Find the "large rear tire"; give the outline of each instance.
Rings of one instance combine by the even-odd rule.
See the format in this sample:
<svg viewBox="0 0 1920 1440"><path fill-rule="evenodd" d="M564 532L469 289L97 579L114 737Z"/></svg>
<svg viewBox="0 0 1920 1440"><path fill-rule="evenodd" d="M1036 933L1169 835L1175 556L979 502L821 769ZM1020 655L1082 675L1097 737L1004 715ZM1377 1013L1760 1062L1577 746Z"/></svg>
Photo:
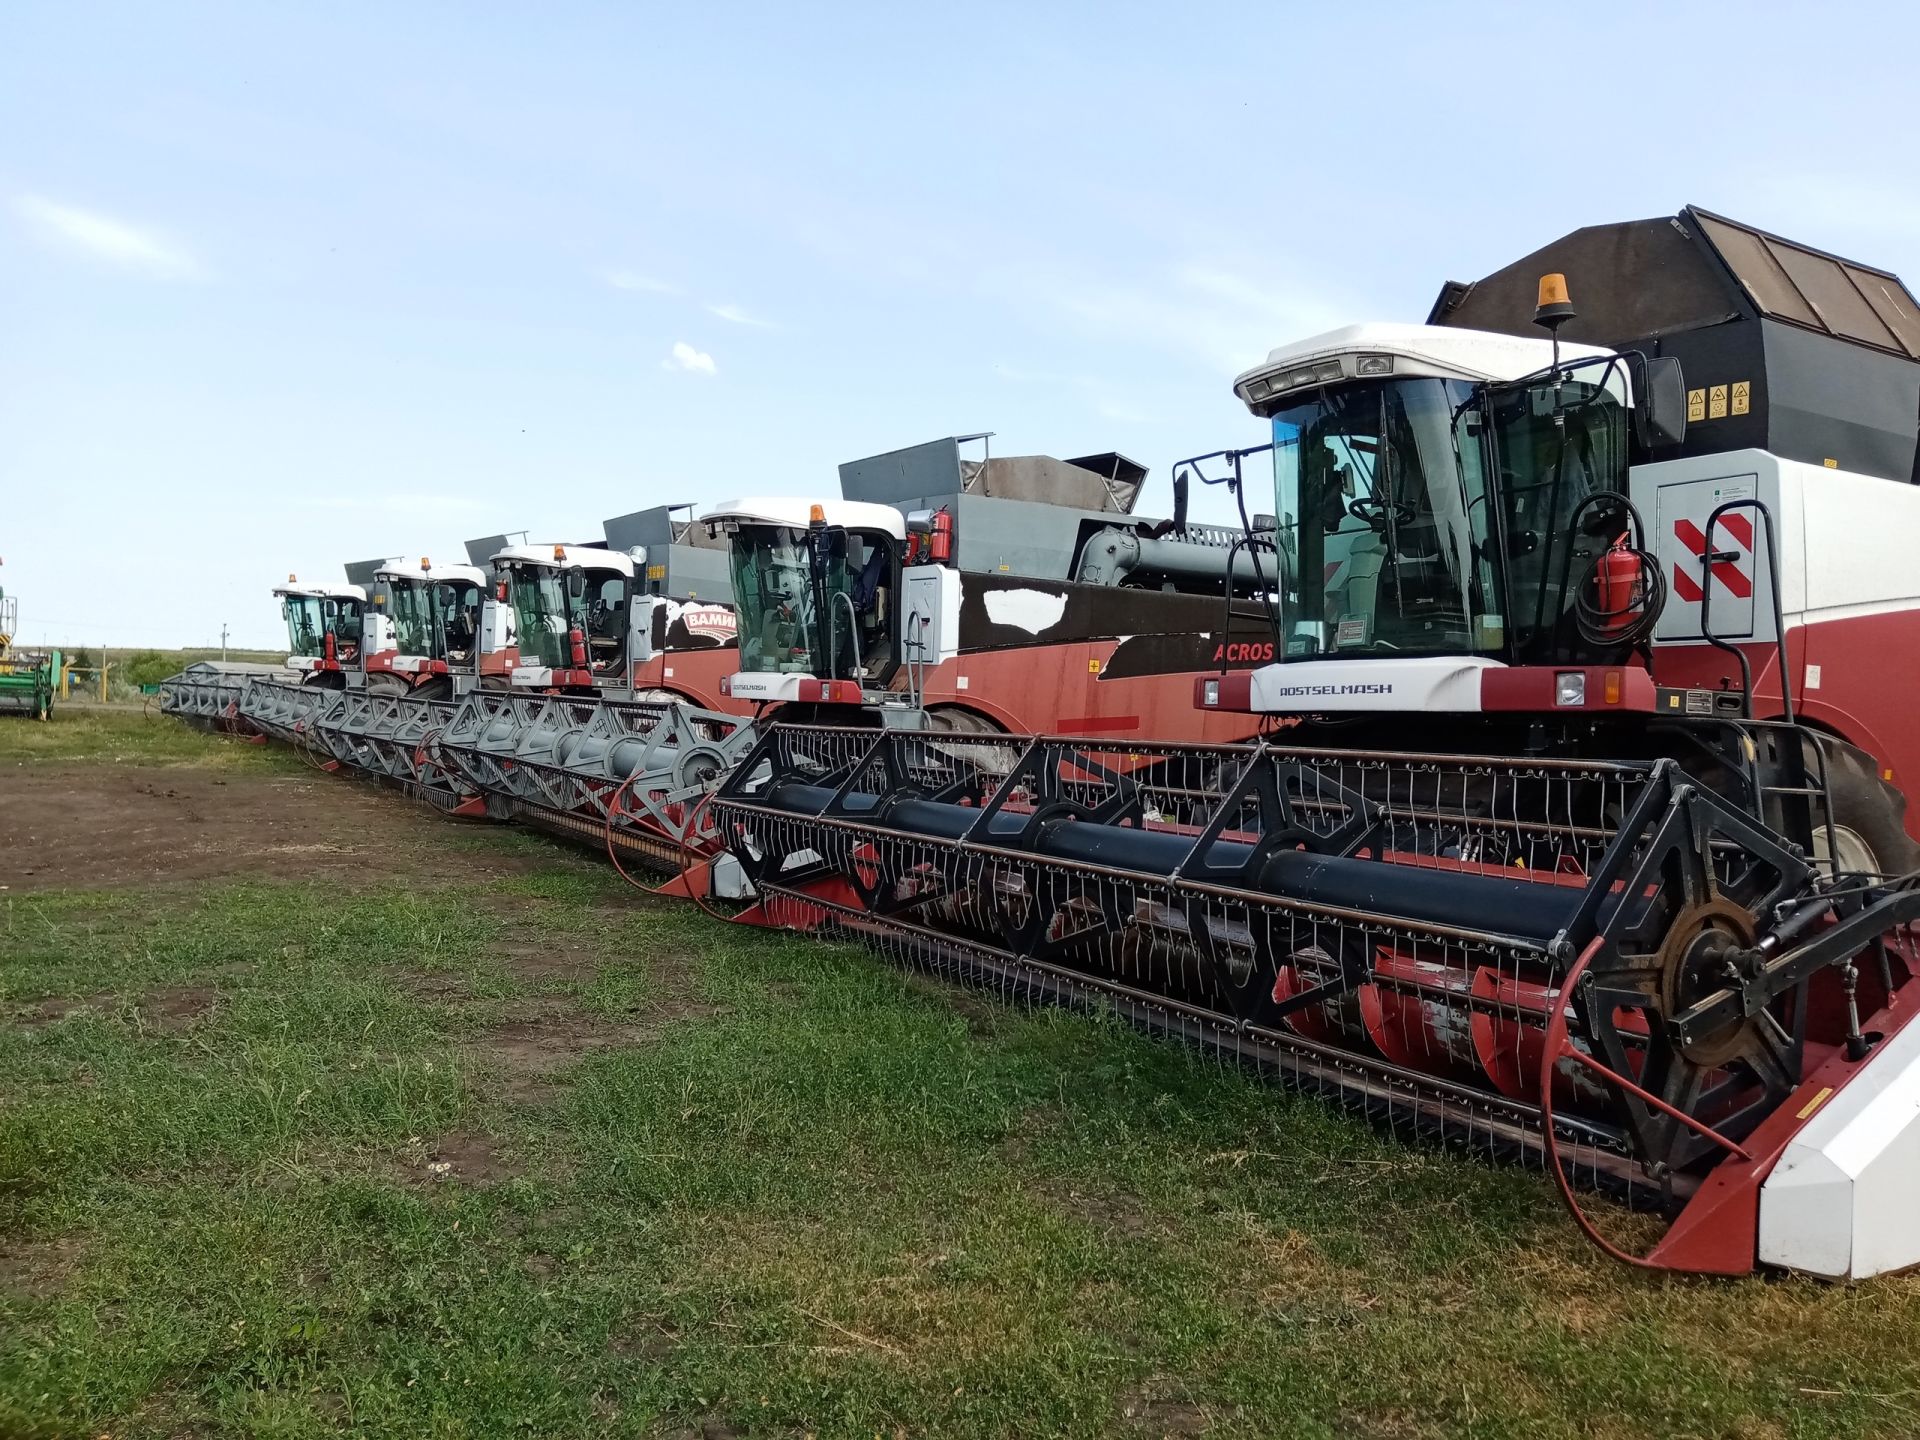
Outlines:
<svg viewBox="0 0 1920 1440"><path fill-rule="evenodd" d="M993 720L975 712L951 706L929 708L926 717L926 728L929 732L964 737L988 737L1006 734ZM1002 776L1009 774L1019 760L1023 747L1013 744L970 743L950 747L947 752L957 758L967 759L985 771Z"/></svg>
<svg viewBox="0 0 1920 1440"><path fill-rule="evenodd" d="M1882 768L1869 753L1842 741L1822 736L1819 743L1825 755L1827 785L1833 820L1831 839L1826 824L1816 824L1813 838L1815 855L1822 860L1833 859L1839 871L1902 875L1920 871L1920 845L1905 830L1906 796L1883 776Z"/></svg>
<svg viewBox="0 0 1920 1440"><path fill-rule="evenodd" d="M407 680L398 675L387 672L376 672L366 676L366 688L370 694L384 696L406 694L410 687Z"/></svg>

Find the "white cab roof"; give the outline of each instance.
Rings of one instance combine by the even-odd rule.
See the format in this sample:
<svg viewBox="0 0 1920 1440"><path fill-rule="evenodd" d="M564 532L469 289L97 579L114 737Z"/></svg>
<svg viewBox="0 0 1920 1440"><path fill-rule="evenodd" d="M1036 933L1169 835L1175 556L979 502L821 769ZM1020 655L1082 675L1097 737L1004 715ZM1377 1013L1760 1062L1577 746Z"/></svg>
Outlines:
<svg viewBox="0 0 1920 1440"><path fill-rule="evenodd" d="M466 581L483 587L487 579L477 567L461 562L435 562L426 570L397 563L383 564L376 573L376 578L382 580L401 579L415 581L435 580L442 581Z"/></svg>
<svg viewBox="0 0 1920 1440"><path fill-rule="evenodd" d="M513 563L541 565L557 568L581 567L588 570L611 570L628 577L634 575L634 563L630 556L623 552L588 546L547 544L510 546L496 552L489 560L496 565Z"/></svg>
<svg viewBox="0 0 1920 1440"><path fill-rule="evenodd" d="M274 588L273 594L282 597L353 599L363 602L367 599L365 590L361 585L338 583L306 583L292 581Z"/></svg>
<svg viewBox="0 0 1920 1440"><path fill-rule="evenodd" d="M904 514L891 506L869 502L838 500L818 500L802 497L750 497L726 502L700 516L703 523L768 524L803 530L809 527L813 506L821 506L826 524L853 530L879 531L901 541L906 533Z"/></svg>
<svg viewBox="0 0 1920 1440"><path fill-rule="evenodd" d="M1390 323L1368 323L1345 327L1272 350L1266 360L1235 378L1235 393L1257 413L1272 409L1273 396L1366 376L1359 364L1363 356L1391 357L1391 372L1381 370L1381 376L1450 378L1474 381L1512 381L1545 370L1552 361L1553 347L1548 335L1533 338L1459 328ZM1562 363L1613 353L1601 347L1561 343Z"/></svg>

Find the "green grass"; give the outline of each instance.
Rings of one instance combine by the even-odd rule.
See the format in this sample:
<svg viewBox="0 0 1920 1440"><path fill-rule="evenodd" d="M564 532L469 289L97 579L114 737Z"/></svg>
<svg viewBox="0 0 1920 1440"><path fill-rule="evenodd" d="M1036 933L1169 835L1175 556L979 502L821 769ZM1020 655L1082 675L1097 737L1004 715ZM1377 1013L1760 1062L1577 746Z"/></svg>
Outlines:
<svg viewBox="0 0 1920 1440"><path fill-rule="evenodd" d="M276 747L255 745L234 738L200 733L159 712L157 705L94 706L57 703L53 719L41 723L15 714L0 714L0 766L29 761L128 763L230 768L268 773L285 773L302 768L301 760Z"/></svg>
<svg viewBox="0 0 1920 1440"><path fill-rule="evenodd" d="M450 856L499 846L524 869L464 890L450 870L367 889L250 883L169 892L53 893L1 903L0 1154L0 1435L654 1435L679 1431L784 1435L1819 1436L1920 1430L1920 1284L1901 1278L1847 1289L1788 1279L1709 1283L1653 1279L1612 1267L1577 1239L1541 1178L1408 1150L1319 1107L1101 1021L1004 1008L905 976L862 952L733 928L627 890L605 868L518 834L449 830ZM432 1178L435 1155L464 1156L449 1179Z"/></svg>

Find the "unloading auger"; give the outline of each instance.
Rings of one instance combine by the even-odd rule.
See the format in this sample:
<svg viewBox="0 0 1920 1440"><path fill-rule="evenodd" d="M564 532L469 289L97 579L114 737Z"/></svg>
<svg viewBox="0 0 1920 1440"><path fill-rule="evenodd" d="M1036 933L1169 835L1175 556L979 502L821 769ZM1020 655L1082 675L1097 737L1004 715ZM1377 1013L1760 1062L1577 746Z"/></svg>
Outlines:
<svg viewBox="0 0 1920 1440"><path fill-rule="evenodd" d="M1879 1059L1883 1078L1913 1048L1915 886L1836 879L1673 761L1617 762L1353 751L1284 746L1095 748L1073 740L1029 738L1011 774L960 737L774 725L714 797L715 820L761 900L757 919L860 937L912 963L1031 998L1108 1007L1137 1023L1243 1059L1412 1134L1544 1162L1567 1190L1596 1188L1674 1219L1647 1262L1673 1268L1740 1273L1762 1260L1821 1268L1790 1232L1769 1237L1758 1179L1791 1155L1825 1104ZM1856 1196L1828 1193L1822 1231L1848 1233L1836 1273L1863 1273L1878 1236L1853 1233L1856 1201L1893 1177L1868 1175Z"/></svg>

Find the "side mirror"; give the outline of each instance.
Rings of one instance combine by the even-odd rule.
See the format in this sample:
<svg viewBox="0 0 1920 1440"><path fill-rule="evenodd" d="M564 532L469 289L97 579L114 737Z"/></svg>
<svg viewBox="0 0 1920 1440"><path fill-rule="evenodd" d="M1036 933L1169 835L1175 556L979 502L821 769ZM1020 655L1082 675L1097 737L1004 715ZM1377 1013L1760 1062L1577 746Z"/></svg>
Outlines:
<svg viewBox="0 0 1920 1440"><path fill-rule="evenodd" d="M1635 409L1637 437L1645 448L1657 448L1678 445L1685 439L1687 420L1686 383L1678 357L1665 356L1646 359Z"/></svg>
<svg viewBox="0 0 1920 1440"><path fill-rule="evenodd" d="M564 583L566 592L570 600L578 601L585 596L587 585L585 572L582 567L575 566L567 569L564 573Z"/></svg>
<svg viewBox="0 0 1920 1440"><path fill-rule="evenodd" d="M1172 477L1173 497L1173 505L1172 528L1175 534L1182 536L1186 535L1189 504L1190 478L1189 472L1183 468L1176 469Z"/></svg>

